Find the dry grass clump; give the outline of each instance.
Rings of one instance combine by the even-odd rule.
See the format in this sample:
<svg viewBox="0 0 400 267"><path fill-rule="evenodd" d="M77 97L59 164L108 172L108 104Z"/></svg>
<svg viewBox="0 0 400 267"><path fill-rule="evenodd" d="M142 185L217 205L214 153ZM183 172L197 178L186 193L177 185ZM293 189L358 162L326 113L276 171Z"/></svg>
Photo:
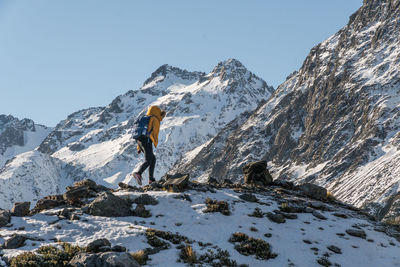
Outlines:
<svg viewBox="0 0 400 267"><path fill-rule="evenodd" d="M148 254L143 250L140 250L130 253L133 258L141 265L146 265L147 263L148 258Z"/></svg>
<svg viewBox="0 0 400 267"><path fill-rule="evenodd" d="M233 234L229 240L229 242L233 243L237 243L234 248L241 254L247 256L251 255L255 255L257 259L261 259L266 260L272 258L276 258L277 254L271 252L271 248L269 243L261 239L257 239L250 237L243 233L238 232Z"/></svg>
<svg viewBox="0 0 400 267"><path fill-rule="evenodd" d="M205 201L206 206L207 204L207 209L203 212L219 212L226 216L228 216L230 215L229 204L225 201L221 201L213 200L209 198L208 197Z"/></svg>
<svg viewBox="0 0 400 267"><path fill-rule="evenodd" d="M190 245L187 245L181 249L180 255L180 259L184 262L189 264L193 264L197 262L197 257L196 253Z"/></svg>
<svg viewBox="0 0 400 267"><path fill-rule="evenodd" d="M256 207L252 214L247 215L251 217L263 218L263 214L261 210L257 207Z"/></svg>
<svg viewBox="0 0 400 267"><path fill-rule="evenodd" d="M334 202L336 199L332 192L328 191L327 194L327 200L331 202Z"/></svg>
<svg viewBox="0 0 400 267"><path fill-rule="evenodd" d="M10 267L37 267L35 266L45 267L56 266L54 267L63 266L68 266L69 261L79 252L83 251L83 248L66 243L61 244L62 249L57 248L53 246L41 246L36 252L38 253L30 252L25 252L17 256L12 258L10 263Z"/></svg>

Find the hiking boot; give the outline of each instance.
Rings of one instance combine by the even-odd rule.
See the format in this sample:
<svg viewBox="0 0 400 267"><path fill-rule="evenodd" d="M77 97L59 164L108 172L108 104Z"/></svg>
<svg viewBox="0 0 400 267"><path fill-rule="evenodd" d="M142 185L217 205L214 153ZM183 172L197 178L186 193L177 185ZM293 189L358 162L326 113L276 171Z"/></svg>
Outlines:
<svg viewBox="0 0 400 267"><path fill-rule="evenodd" d="M153 179L149 179L149 185L156 181L154 178Z"/></svg>
<svg viewBox="0 0 400 267"><path fill-rule="evenodd" d="M135 172L134 171L133 176L136 180L139 185L142 185L142 177L139 173Z"/></svg>

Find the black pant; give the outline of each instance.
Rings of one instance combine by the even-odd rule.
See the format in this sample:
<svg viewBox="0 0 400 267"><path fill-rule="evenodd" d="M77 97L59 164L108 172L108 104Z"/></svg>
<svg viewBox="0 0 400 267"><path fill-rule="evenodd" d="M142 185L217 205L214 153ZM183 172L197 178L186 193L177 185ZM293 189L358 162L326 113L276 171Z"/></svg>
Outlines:
<svg viewBox="0 0 400 267"><path fill-rule="evenodd" d="M145 158L145 162L142 164L138 172L141 175L149 166L149 178L150 180L154 180L154 172L156 160L156 158L153 152L152 143L152 142L149 137L142 136L138 138L137 142L139 146L144 154Z"/></svg>

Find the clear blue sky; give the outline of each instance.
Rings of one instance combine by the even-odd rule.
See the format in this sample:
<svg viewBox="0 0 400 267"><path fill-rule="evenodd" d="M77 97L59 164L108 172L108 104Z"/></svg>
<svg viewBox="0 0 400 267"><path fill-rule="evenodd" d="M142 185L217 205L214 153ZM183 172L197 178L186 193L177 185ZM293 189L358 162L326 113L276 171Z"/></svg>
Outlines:
<svg viewBox="0 0 400 267"><path fill-rule="evenodd" d="M0 114L9 114L22 118L26 117L48 126L54 126L71 113L84 108L107 105L117 96L131 89L138 89L149 76L161 65L165 63L188 70L209 72L218 62L231 58L237 58L251 71L275 87L284 81L287 75L299 68L312 47L324 40L347 24L349 16L362 5L362 0L281 0L277 1L255 0L207 0L199 1L179 0L140 1L128 0L105 1L99 0L37 0L33 1L11 0L0 0Z"/></svg>

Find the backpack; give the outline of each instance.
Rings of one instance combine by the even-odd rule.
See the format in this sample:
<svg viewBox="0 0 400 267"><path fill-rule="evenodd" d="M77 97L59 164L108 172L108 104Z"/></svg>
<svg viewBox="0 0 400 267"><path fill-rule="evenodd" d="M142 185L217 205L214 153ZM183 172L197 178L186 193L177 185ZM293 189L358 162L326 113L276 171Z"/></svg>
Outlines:
<svg viewBox="0 0 400 267"><path fill-rule="evenodd" d="M148 116L146 115L139 118L134 122L132 130L132 138L137 139L142 136L146 136L148 137L150 135L151 131L148 131L148 127L151 116Z"/></svg>

